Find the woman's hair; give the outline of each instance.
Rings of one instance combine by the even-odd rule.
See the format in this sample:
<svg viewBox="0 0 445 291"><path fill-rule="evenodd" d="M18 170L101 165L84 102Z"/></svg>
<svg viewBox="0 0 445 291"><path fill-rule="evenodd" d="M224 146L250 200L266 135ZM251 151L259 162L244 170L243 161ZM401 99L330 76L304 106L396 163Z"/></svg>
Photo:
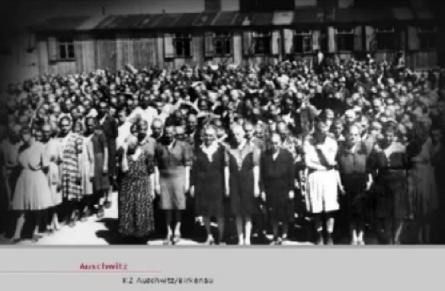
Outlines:
<svg viewBox="0 0 445 291"><path fill-rule="evenodd" d="M64 116L60 118L59 124L63 123L62 122L62 121L66 120L70 123L68 124L72 124L72 122L71 118L68 117L68 116Z"/></svg>
<svg viewBox="0 0 445 291"><path fill-rule="evenodd" d="M389 121L384 124L382 132L384 133L393 132L395 134L399 133L398 132L398 127L396 122L392 121Z"/></svg>

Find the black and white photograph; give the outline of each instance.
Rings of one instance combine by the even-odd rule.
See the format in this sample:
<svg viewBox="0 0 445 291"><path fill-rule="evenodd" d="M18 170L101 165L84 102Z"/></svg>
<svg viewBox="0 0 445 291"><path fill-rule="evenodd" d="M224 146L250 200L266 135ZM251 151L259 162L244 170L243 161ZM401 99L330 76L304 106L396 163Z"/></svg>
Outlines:
<svg viewBox="0 0 445 291"><path fill-rule="evenodd" d="M444 245L445 238L445 28L440 20L445 1L432 0L115 0L38 0L34 1L10 1L1 8L0 57L0 246L89 246L138 245L172 248L179 246L225 247L348 246Z"/></svg>

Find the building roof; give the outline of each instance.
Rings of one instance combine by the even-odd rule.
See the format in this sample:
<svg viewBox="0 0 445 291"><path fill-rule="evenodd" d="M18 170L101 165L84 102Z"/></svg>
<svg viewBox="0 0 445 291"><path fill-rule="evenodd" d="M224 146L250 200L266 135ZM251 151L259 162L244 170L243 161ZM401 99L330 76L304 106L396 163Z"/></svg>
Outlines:
<svg viewBox="0 0 445 291"><path fill-rule="evenodd" d="M256 27L279 26L291 26L319 24L339 24L372 23L396 21L428 20L433 18L431 11L412 11L408 8L380 8L368 9L356 8L326 9L319 7L312 7L308 8L299 8L294 11L256 12L247 13L236 11L204 12L200 13L173 13L151 14L109 15L104 16L51 18L32 28L37 31L91 30L133 30L181 28L194 27L236 27L251 26Z"/></svg>
<svg viewBox="0 0 445 291"><path fill-rule="evenodd" d="M66 31L75 30L89 20L92 17L86 16L78 16L74 17L60 17L50 18L38 24L33 27L35 30L48 31Z"/></svg>

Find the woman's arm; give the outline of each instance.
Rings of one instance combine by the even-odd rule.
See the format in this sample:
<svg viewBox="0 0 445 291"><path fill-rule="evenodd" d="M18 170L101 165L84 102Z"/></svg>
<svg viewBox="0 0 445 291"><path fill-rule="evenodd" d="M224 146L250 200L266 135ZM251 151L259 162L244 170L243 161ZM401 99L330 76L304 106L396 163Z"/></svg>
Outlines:
<svg viewBox="0 0 445 291"><path fill-rule="evenodd" d="M109 153L108 148L108 144L106 138L104 134L102 134L103 146L104 158L103 173L108 173Z"/></svg>

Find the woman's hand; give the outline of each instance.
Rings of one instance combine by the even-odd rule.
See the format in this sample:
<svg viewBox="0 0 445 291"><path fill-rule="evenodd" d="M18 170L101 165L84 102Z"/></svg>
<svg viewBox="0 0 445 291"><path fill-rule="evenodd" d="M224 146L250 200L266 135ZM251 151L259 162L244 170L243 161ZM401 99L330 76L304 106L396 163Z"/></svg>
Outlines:
<svg viewBox="0 0 445 291"><path fill-rule="evenodd" d="M155 194L160 196L161 194L161 188L159 184L157 185L156 185L154 189L155 189Z"/></svg>
<svg viewBox="0 0 445 291"><path fill-rule="evenodd" d="M230 195L230 191L228 187L226 187L225 192L225 196L228 198Z"/></svg>
<svg viewBox="0 0 445 291"><path fill-rule="evenodd" d="M190 195L193 199L194 197L195 191L195 187L193 186L191 186L190 189Z"/></svg>
<svg viewBox="0 0 445 291"><path fill-rule="evenodd" d="M254 197L257 198L260 196L260 190L258 185L257 185L255 186L254 187Z"/></svg>
<svg viewBox="0 0 445 291"><path fill-rule="evenodd" d="M341 195L345 195L346 193L345 189L344 189L343 185L340 184L338 187L339 187L339 190Z"/></svg>
<svg viewBox="0 0 445 291"><path fill-rule="evenodd" d="M262 190L261 197L262 201L266 202L266 193L263 191Z"/></svg>
<svg viewBox="0 0 445 291"><path fill-rule="evenodd" d="M103 174L107 174L108 172L108 166L105 162L103 169Z"/></svg>
<svg viewBox="0 0 445 291"><path fill-rule="evenodd" d="M366 185L366 191L369 191L371 188L373 183L371 182L373 181L368 181Z"/></svg>
<svg viewBox="0 0 445 291"><path fill-rule="evenodd" d="M295 195L294 196L294 192L295 191L291 190L289 192L289 199L292 200L294 199Z"/></svg>

